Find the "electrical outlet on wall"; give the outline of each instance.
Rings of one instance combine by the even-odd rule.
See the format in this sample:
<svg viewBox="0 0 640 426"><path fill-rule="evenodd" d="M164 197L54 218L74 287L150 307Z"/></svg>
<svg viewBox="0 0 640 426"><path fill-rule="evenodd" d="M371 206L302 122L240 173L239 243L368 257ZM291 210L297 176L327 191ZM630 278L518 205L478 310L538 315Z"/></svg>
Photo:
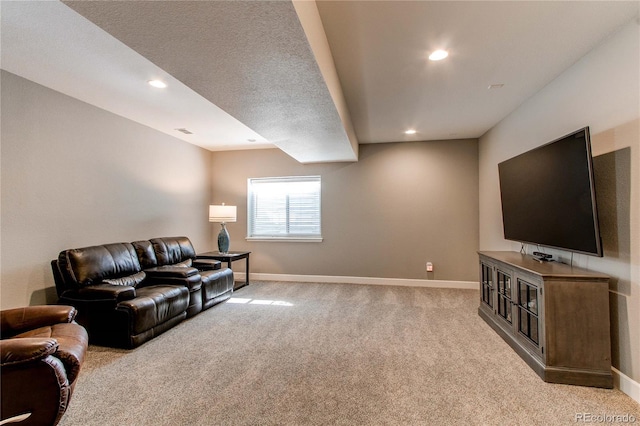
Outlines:
<svg viewBox="0 0 640 426"><path fill-rule="evenodd" d="M432 262L427 262L426 265L426 271L429 272L433 272L433 266Z"/></svg>

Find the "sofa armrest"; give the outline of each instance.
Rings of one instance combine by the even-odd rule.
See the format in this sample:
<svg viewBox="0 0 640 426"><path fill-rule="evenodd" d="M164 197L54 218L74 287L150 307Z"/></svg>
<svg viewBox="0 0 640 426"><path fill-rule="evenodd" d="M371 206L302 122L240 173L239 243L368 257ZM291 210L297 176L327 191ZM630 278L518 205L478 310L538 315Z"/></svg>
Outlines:
<svg viewBox="0 0 640 426"><path fill-rule="evenodd" d="M169 278L173 279L178 278L187 278L199 274L199 270L193 267L175 266L168 265L164 266L150 268L144 270L148 280L156 281L160 281L164 278Z"/></svg>
<svg viewBox="0 0 640 426"><path fill-rule="evenodd" d="M59 346L54 356L61 360L65 367L69 383L72 384L78 375L85 358L88 346L88 334L86 330L82 325L75 324L62 324L52 327L50 338L57 340Z"/></svg>
<svg viewBox="0 0 640 426"><path fill-rule="evenodd" d="M191 265L201 271L210 270L219 270L222 266L221 261L210 259L196 258Z"/></svg>
<svg viewBox="0 0 640 426"><path fill-rule="evenodd" d="M79 299L85 301L91 301L93 300L98 301L111 300L119 302L120 301L132 299L136 297L136 292L134 287L125 285L116 285L105 283L101 283L81 288L73 292L73 295L65 293L65 296L69 298Z"/></svg>
<svg viewBox="0 0 640 426"><path fill-rule="evenodd" d="M37 306L30 306L5 310L1 311L0 316L0 330L3 335L9 336L21 333L21 332L41 327L55 324L72 322L76 316L77 312L75 308L71 306L59 305L41 305Z"/></svg>
<svg viewBox="0 0 640 426"><path fill-rule="evenodd" d="M199 271L195 268L192 267L168 265L146 269L147 279L143 282L142 286L164 285L174 285L187 287L190 292L200 289L201 281L201 276Z"/></svg>
<svg viewBox="0 0 640 426"><path fill-rule="evenodd" d="M58 348L58 343L56 339L48 338L16 338L14 339L6 339L0 340L0 350L1 366L13 365L31 362L45 357L54 354Z"/></svg>

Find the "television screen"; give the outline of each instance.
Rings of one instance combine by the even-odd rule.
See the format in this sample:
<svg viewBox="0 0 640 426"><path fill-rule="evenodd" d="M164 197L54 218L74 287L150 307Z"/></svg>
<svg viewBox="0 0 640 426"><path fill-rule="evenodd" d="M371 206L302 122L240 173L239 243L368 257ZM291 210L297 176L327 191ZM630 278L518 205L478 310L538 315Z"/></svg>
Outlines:
<svg viewBox="0 0 640 426"><path fill-rule="evenodd" d="M559 139L498 164L503 217L504 237L509 240L540 245L602 257L602 251L597 214L590 141L589 128L585 127Z"/></svg>

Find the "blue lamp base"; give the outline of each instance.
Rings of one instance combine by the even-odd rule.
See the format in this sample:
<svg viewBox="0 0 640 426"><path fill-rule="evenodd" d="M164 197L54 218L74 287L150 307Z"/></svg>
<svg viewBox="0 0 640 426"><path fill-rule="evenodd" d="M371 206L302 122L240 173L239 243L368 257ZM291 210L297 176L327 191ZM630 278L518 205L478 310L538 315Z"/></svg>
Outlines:
<svg viewBox="0 0 640 426"><path fill-rule="evenodd" d="M219 253L224 254L228 253L230 244L230 239L228 231L227 231L225 223L221 223L221 229L218 235L218 247Z"/></svg>

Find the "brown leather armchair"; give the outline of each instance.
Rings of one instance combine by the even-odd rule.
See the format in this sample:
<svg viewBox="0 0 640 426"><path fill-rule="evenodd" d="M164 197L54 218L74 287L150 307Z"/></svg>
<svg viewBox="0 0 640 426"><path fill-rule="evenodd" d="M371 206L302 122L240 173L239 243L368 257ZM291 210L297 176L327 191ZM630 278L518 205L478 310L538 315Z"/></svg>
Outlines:
<svg viewBox="0 0 640 426"><path fill-rule="evenodd" d="M59 305L44 305L4 310L0 312L1 398L1 419L3 423L12 418L24 418L19 425L56 425L66 410L87 350L88 338L86 330L73 321L77 313L75 307Z"/></svg>

